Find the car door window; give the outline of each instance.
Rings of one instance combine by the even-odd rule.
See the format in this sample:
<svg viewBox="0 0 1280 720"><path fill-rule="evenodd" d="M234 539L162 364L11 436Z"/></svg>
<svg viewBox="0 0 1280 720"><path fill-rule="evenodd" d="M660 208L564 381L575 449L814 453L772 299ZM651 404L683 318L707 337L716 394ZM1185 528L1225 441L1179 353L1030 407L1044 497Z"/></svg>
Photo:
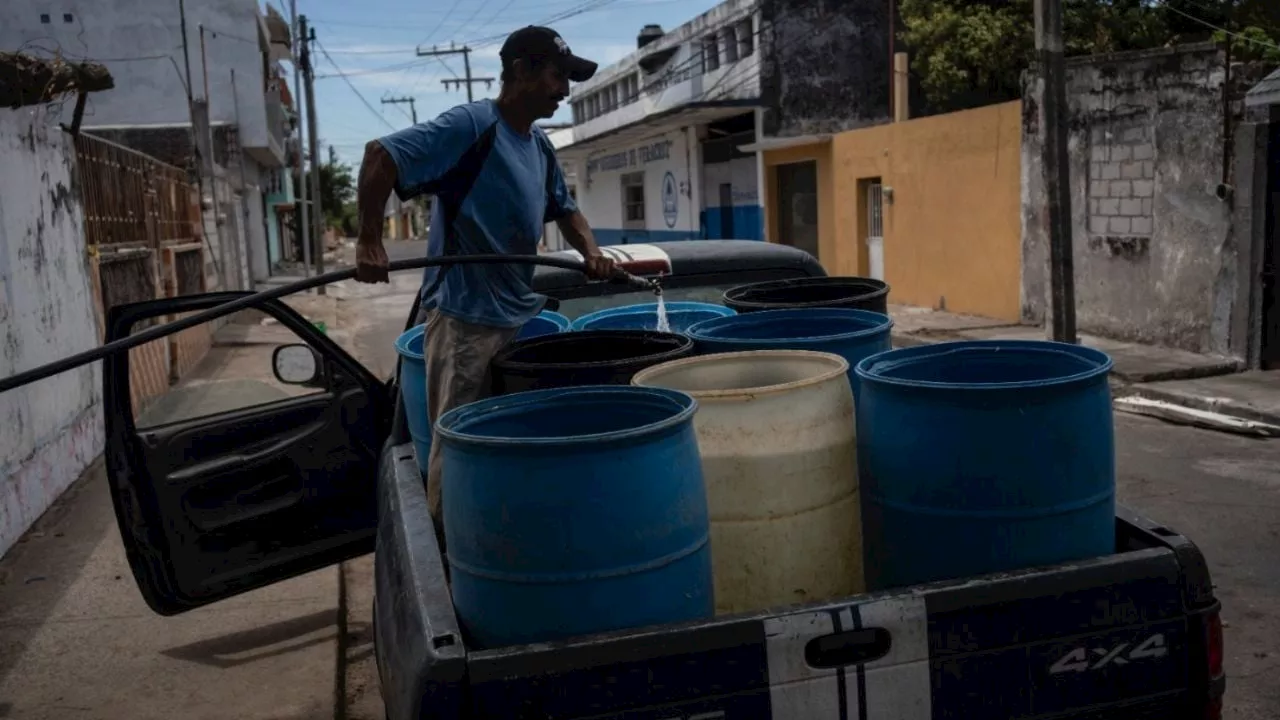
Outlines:
<svg viewBox="0 0 1280 720"><path fill-rule="evenodd" d="M177 334L169 343L170 365L183 357L190 366L178 381L166 390L135 404L135 425L139 430L276 403L297 397L322 393L324 389L314 383L289 382L277 376L275 364L278 351L283 353L282 362L297 354L279 349L306 343L302 337L265 311L250 309L235 314L223 323L208 323ZM137 362L151 362L150 358L143 356Z"/></svg>

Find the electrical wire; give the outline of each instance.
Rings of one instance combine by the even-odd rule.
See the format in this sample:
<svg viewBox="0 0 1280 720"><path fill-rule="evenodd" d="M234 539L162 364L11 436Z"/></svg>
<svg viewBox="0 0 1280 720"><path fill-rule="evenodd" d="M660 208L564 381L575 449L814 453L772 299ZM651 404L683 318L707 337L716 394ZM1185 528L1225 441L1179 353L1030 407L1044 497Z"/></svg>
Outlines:
<svg viewBox="0 0 1280 720"><path fill-rule="evenodd" d="M1225 29L1191 14L1170 5L1164 0L1159 0L1160 6L1166 9L1213 30L1224 33L1224 35L1270 49L1280 51L1280 44L1266 41L1251 37Z"/></svg>
<svg viewBox="0 0 1280 720"><path fill-rule="evenodd" d="M445 15L418 45L424 45L441 30L452 16L456 9L461 4L461 0L454 0Z"/></svg>
<svg viewBox="0 0 1280 720"><path fill-rule="evenodd" d="M347 76L328 53L327 49L317 40L312 40L324 56L343 79L351 90L370 112L374 115L384 124L394 132L398 129L391 123L379 112L374 107L359 91Z"/></svg>

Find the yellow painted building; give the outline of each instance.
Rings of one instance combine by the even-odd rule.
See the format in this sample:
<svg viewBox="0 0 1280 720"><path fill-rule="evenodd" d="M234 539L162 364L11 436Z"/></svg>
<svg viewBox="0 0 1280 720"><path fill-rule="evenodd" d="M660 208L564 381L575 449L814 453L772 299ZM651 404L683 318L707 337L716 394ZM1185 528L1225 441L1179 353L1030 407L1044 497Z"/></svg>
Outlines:
<svg viewBox="0 0 1280 720"><path fill-rule="evenodd" d="M890 302L1017 321L1020 315L1021 234L1021 102L1012 102L978 109L861 129L835 135L760 142L765 164L765 218L768 240L792 244L815 253L830 275L879 276L891 285Z"/></svg>

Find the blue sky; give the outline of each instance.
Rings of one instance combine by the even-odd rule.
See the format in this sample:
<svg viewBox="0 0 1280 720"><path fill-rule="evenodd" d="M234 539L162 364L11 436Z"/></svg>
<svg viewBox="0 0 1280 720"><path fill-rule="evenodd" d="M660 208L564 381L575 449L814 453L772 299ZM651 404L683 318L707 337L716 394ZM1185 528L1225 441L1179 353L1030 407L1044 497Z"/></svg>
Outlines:
<svg viewBox="0 0 1280 720"><path fill-rule="evenodd" d="M471 57L473 76L499 76L500 68L497 54L501 41L491 39L528 24L538 24L589 5L593 8L550 24L565 37L575 53L607 66L634 50L637 33L645 23L657 23L670 30L716 5L720 0L362 0L297 0L298 10L314 25L319 45L328 51L333 63L318 51L315 57L317 112L322 155L327 155L327 145L333 144L341 160L357 167L365 141L410 124L408 105L383 105L383 97L415 96L419 121L424 121L465 100L465 88L446 90L440 79L463 75L462 56L456 55L439 60L414 56L416 45L447 47L451 41L476 48ZM497 82L489 89L475 85L476 98L497 96ZM288 0L268 0L287 16ZM569 110L566 103L554 120L569 121ZM355 91L338 74L334 63L345 73ZM355 90L374 108L367 108Z"/></svg>

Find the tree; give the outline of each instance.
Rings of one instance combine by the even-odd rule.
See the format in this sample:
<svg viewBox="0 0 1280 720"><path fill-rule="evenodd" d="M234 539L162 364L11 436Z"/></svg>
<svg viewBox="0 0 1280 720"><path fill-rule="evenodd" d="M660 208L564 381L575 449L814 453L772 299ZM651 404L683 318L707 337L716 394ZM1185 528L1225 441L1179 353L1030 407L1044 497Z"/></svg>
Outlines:
<svg viewBox="0 0 1280 720"><path fill-rule="evenodd" d="M1035 62L1033 0L899 0L904 28L900 37L912 54L912 72L933 111L948 111L1020 98L1020 74ZM1068 55L1095 54L1166 46L1215 38L1215 28L1233 27L1233 47L1241 59L1280 60L1280 4L1272 0L1237 0L1233 19L1226 0L1064 0L1064 38ZM1217 39L1223 43L1228 35L1219 31Z"/></svg>
<svg viewBox="0 0 1280 720"><path fill-rule="evenodd" d="M349 236L355 233L355 183L352 170L348 165L335 161L331 161L319 166L320 199L327 226L339 228ZM295 187L302 188L300 181L295 173Z"/></svg>

